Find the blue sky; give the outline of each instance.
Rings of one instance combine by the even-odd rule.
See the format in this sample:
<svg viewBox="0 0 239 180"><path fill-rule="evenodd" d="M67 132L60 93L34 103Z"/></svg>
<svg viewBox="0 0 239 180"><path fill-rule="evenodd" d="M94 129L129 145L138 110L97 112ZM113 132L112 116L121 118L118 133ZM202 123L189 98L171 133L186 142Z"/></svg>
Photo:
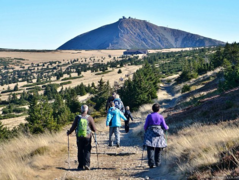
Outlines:
<svg viewBox="0 0 239 180"><path fill-rule="evenodd" d="M67 41L78 35L92 30L104 25L113 23L123 16L146 20L159 26L165 26L171 28L178 29L230 43L235 42L239 42L239 0L150 0L40 0L0 0L0 48L29 49L55 49Z"/></svg>

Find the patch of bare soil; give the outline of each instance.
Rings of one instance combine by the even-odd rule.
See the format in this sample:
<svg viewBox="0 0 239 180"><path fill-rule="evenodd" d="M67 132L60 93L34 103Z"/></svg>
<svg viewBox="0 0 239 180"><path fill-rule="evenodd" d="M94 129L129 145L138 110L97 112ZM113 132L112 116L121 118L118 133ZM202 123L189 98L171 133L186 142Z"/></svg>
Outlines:
<svg viewBox="0 0 239 180"><path fill-rule="evenodd" d="M22 124L26 123L25 117L26 118L28 116L21 116L19 117L13 118L1 120L2 124L8 128L11 129L14 127L18 126L19 124L24 123Z"/></svg>

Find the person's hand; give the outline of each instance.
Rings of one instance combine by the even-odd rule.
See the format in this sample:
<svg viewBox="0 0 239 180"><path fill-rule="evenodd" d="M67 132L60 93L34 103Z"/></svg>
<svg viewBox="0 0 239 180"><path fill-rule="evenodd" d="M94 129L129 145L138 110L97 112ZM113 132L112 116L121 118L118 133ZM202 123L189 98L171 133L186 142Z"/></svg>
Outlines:
<svg viewBox="0 0 239 180"><path fill-rule="evenodd" d="M71 135L70 134L70 131L68 129L67 131L67 136Z"/></svg>

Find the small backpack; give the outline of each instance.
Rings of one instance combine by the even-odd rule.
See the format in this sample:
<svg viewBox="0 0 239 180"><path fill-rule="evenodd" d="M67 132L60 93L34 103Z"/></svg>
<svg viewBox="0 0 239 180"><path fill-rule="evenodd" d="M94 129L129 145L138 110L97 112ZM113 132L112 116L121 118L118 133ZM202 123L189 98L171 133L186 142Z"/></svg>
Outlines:
<svg viewBox="0 0 239 180"><path fill-rule="evenodd" d="M88 115L85 117L81 117L83 116L79 115L78 123L76 131L76 136L79 137L87 137L91 132L89 125L89 121L86 119L90 116Z"/></svg>
<svg viewBox="0 0 239 180"><path fill-rule="evenodd" d="M117 99L115 99L114 102L116 108L120 110L120 111L124 113L125 111L124 106L121 100Z"/></svg>

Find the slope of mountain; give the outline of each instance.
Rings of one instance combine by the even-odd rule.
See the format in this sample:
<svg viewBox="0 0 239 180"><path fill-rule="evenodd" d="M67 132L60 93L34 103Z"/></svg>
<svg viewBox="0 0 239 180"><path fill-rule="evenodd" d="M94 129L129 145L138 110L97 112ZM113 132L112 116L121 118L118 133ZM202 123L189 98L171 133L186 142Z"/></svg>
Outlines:
<svg viewBox="0 0 239 180"><path fill-rule="evenodd" d="M57 49L62 50L85 49L87 50L100 49L149 49L172 48L197 47L211 46L215 46L224 44L224 42L220 41L194 34L179 30L164 27L155 25L144 20L135 19L131 18L121 18L117 22L107 25L103 26L94 30L90 31L75 37L62 45Z"/></svg>

